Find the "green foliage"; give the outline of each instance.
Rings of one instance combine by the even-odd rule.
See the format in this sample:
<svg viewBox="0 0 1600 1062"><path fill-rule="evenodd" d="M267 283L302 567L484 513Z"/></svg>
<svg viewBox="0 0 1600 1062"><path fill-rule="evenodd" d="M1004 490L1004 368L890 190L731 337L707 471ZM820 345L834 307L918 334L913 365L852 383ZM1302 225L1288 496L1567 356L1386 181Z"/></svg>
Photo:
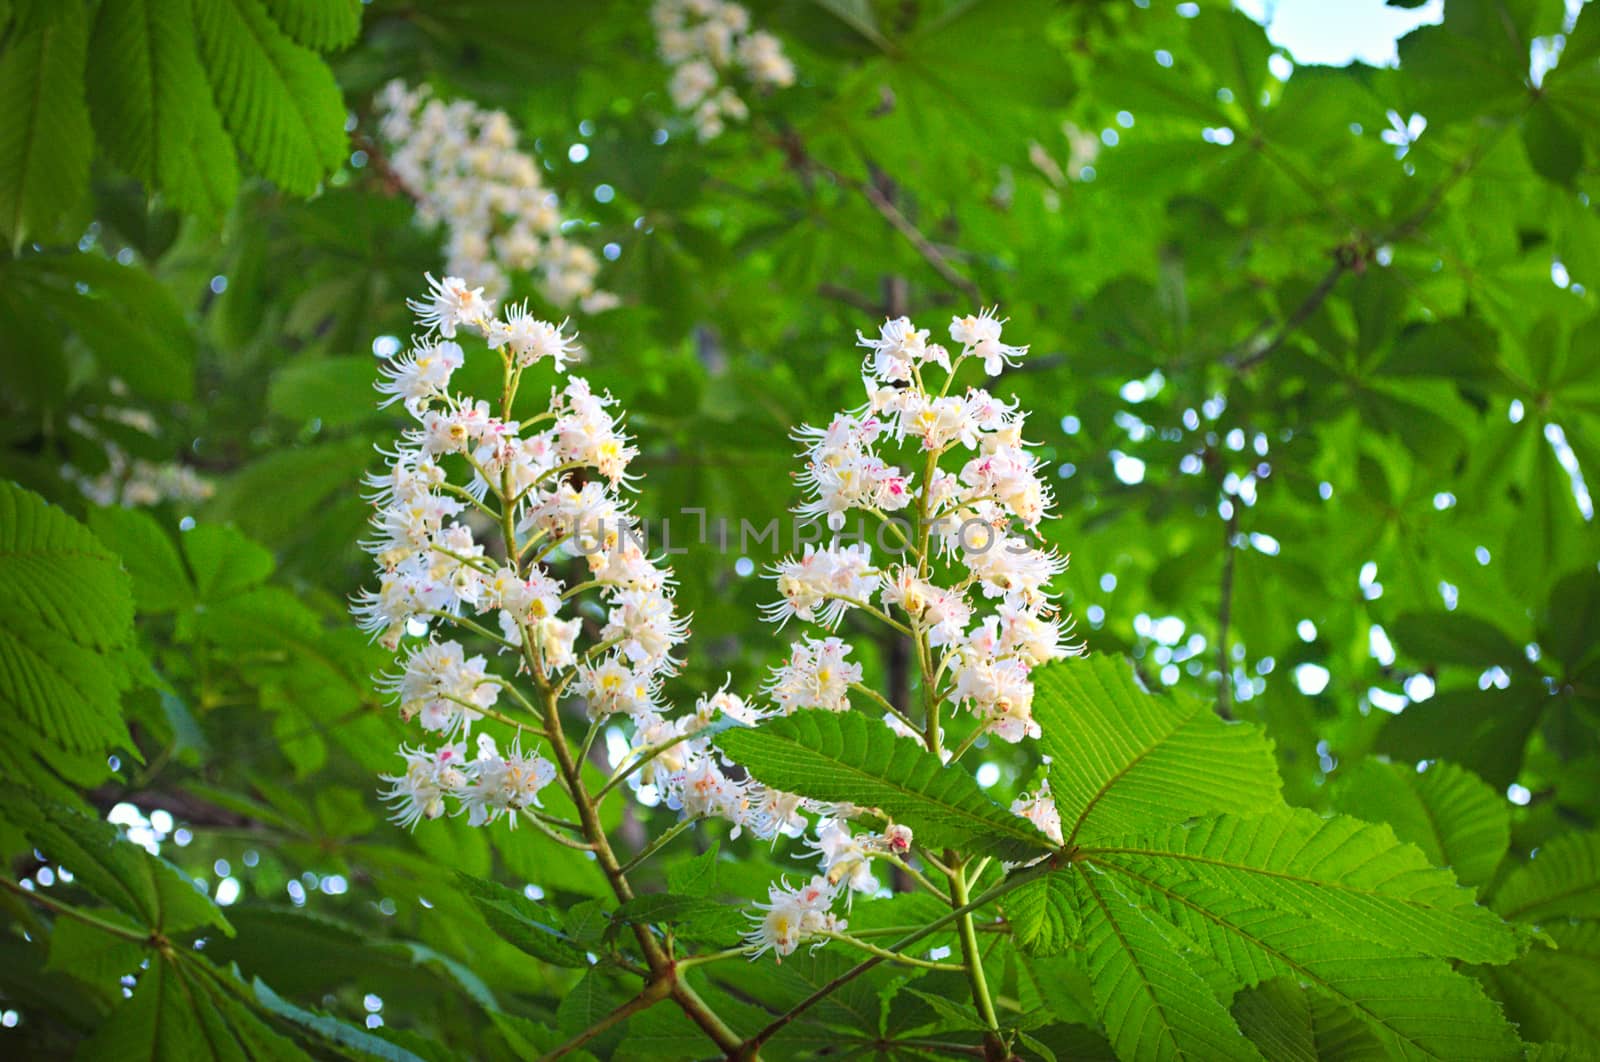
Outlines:
<svg viewBox="0 0 1600 1062"><path fill-rule="evenodd" d="M154 962L131 997L83 1047L82 1057L100 1062L164 1062L203 1057L234 1060L257 1059L286 1062L310 1057L283 1036L273 1031L229 994L231 987L175 962L164 959Z"/></svg>
<svg viewBox="0 0 1600 1062"><path fill-rule="evenodd" d="M24 722L25 731L12 736L24 750L60 748L73 752L100 752L127 741L118 694L127 679L115 652L124 648L132 635L133 603L127 580L116 559L83 526L37 496L10 484L0 484L0 576L8 590L0 605L0 700L10 718Z"/></svg>
<svg viewBox="0 0 1600 1062"><path fill-rule="evenodd" d="M87 189L92 143L82 81L86 56L87 18L81 5L68 5L65 15L32 29L21 27L21 39L9 44L0 60L0 97L8 102L0 117L0 223L13 246L19 246L28 235L48 235Z"/></svg>
<svg viewBox="0 0 1600 1062"><path fill-rule="evenodd" d="M127 3L57 5L50 17L18 17L0 62L0 94L8 103L0 123L0 218L11 243L54 236L85 199L96 141L113 164L141 183L149 196L161 191L177 209L218 221L235 201L240 182L236 145L265 176L292 192L309 195L338 167L344 156L344 109L331 72L315 52L345 48L359 32L361 5L351 0L278 0L270 14L261 1L133 0Z"/></svg>
<svg viewBox="0 0 1600 1062"><path fill-rule="evenodd" d="M222 115L240 148L263 174L290 192L308 194L315 190L324 175L338 166L346 146L341 122L334 119L343 111L338 88L327 68L312 54L289 40L270 18L260 0L225 0L199 6L197 23L207 70ZM301 16L295 23L303 27L307 20Z"/></svg>
<svg viewBox="0 0 1600 1062"><path fill-rule="evenodd" d="M237 195L238 167L210 91L196 46L195 5L191 0L135 0L129 3L103 5L91 35L88 86L96 135L109 158L149 189L163 189L182 210L219 218Z"/></svg>
<svg viewBox="0 0 1600 1062"><path fill-rule="evenodd" d="M1049 952L1081 938L1098 1014L1121 1058L1259 1057L1239 1027L1248 1018L1266 1047L1283 1035L1272 996L1231 1016L1227 1004L1237 990L1291 976L1339 1007L1329 1013L1326 1002L1292 1004L1296 1008L1322 1007L1336 1041L1342 1016L1355 1016L1386 1051L1402 1057L1502 1057L1516 1041L1511 1028L1473 980L1452 970L1440 957L1501 964L1517 958L1527 946L1511 928L1389 828L1282 807L1268 790L1245 818L1206 808L1208 783L1262 752L1247 745L1169 767L1158 790L1132 766L1161 758L1162 735L1171 729L1153 731L1146 750L1125 757L1088 800L1070 798L1087 769L1056 757L1049 772L1067 832L1081 836L1060 866L1012 894L1006 905L1022 945ZM1109 704L1123 704L1130 728L1141 727L1140 714L1166 707L1139 691L1116 662L1058 664L1040 690L1039 716L1061 733L1095 735ZM1144 827L1120 838L1075 826L1091 821L1099 804L1117 805L1124 784L1140 795L1155 792ZM1162 794L1193 793L1181 814ZM1397 975L1419 991L1396 995L1389 986ZM1059 673L1075 671L1086 677L1062 683ZM1211 730L1224 726L1206 715Z"/></svg>
<svg viewBox="0 0 1600 1062"><path fill-rule="evenodd" d="M930 847L960 847L1005 858L1027 857L1049 847L1049 842L1027 823L987 799L968 773L948 768L911 739L902 738L861 714L809 708L749 730L729 729L716 737L716 745L767 785L822 801L852 802L879 809L895 821L910 826L919 842Z"/></svg>
<svg viewBox="0 0 1600 1062"><path fill-rule="evenodd" d="M1399 838L1419 847L1433 865L1451 868L1463 884L1478 885L1488 880L1500 863L1509 841L1509 813L1504 801L1471 773L1449 764L1437 763L1422 772L1400 765L1368 760L1341 779L1334 803L1341 811L1361 819L1392 824Z"/></svg>
<svg viewBox="0 0 1600 1062"><path fill-rule="evenodd" d="M1326 997L1302 991L1294 978L1277 978L1237 994L1231 1010L1240 1027L1266 1057L1301 1062L1350 1062L1388 1057L1381 1047L1352 1012Z"/></svg>
<svg viewBox="0 0 1600 1062"><path fill-rule="evenodd" d="M1578 833L1556 838L1531 862L1513 871L1495 893L1494 906L1507 918L1538 922L1564 917L1579 918L1600 918L1600 834Z"/></svg>
<svg viewBox="0 0 1600 1062"><path fill-rule="evenodd" d="M460 874L460 879L471 900L495 932L541 960L563 967L587 968L589 964L581 949L561 931L559 915L545 907L494 882Z"/></svg>
<svg viewBox="0 0 1600 1062"><path fill-rule="evenodd" d="M339 49L349 45L359 32L361 17L361 0L269 0L269 8L274 18L289 36L301 44L322 51Z"/></svg>
<svg viewBox="0 0 1600 1062"><path fill-rule="evenodd" d="M1091 654L1037 674L1038 743L981 739L948 766L880 726L870 705L724 730L716 744L760 781L862 805L914 828L922 884L880 860L873 870L892 898L856 897L847 930L884 949L948 914L947 847L972 875L976 931L1005 1049L1025 1058L1587 1057L1600 1041L1592 1003L1600 989L1600 549L1592 507L1600 459L1600 9L1545 0L1458 0L1398 42L1399 66L1303 64L1230 5L822 2L750 5L798 65L794 88L748 94L751 118L704 144L670 103L645 0L411 5L340 0L10 0L0 16L0 715L8 723L0 845L8 859L0 991L18 1057L515 1059L552 1052L639 992L643 938L698 960L735 945L771 881L812 872L800 843L753 844L702 822L629 872L635 898L619 901L599 860L523 826L476 831L457 818L394 829L374 792L409 734L370 683L390 661L349 627L366 506L359 481L396 421L372 405L373 339L409 335L403 300L443 258L377 142L374 94L391 76L507 111L585 244L609 250L601 281L623 306L575 316L592 380L623 400L641 453L640 513L696 511L761 528L792 504L793 425L861 404L853 332L904 311L940 340L945 315L995 303L1032 352L988 387L1028 409L1058 506L1043 532L1073 560L1057 589ZM857 974L769 1037L761 1057L937 1058L983 1053L985 1023L963 971L883 962ZM772 583L748 577L792 544L699 542L689 516L669 540L695 635L673 705L721 686L750 693L787 640L752 620ZM742 1037L767 1027L868 956L834 940L813 954L683 965L688 984ZM707 1035L669 1000L602 1031L570 1057L709 1058ZM617 788L598 811L626 862L677 819ZM920 704L897 645L850 617L843 627L872 686ZM1041 752L1067 844L1057 848L1006 807L1039 785ZM963 961L953 922L899 949L937 967ZM201 476L203 489L141 493L158 470ZM598 785L611 768L603 729L584 773ZM530 276L506 295L541 305Z"/></svg>
<svg viewBox="0 0 1600 1062"><path fill-rule="evenodd" d="M1275 804L1280 786L1270 747L1254 726L1224 723L1198 698L1182 703L1144 693L1124 660L1099 657L1042 671L1037 682L1037 717L1044 732L1043 749L1053 760L1049 778L1068 844L1186 820L1197 814L1225 812L1249 813Z"/></svg>

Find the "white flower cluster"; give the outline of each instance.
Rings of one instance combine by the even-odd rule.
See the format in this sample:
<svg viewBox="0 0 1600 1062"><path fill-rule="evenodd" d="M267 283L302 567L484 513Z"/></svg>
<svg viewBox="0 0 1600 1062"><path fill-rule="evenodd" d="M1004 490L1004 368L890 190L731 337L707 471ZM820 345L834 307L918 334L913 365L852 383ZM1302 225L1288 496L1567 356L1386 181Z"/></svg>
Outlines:
<svg viewBox="0 0 1600 1062"><path fill-rule="evenodd" d="M838 414L826 427L798 430L807 466L799 479L809 495L795 511L841 530L852 510L890 521L906 548L898 562L875 567L865 544L813 548L770 567L781 597L764 610L768 619L782 624L792 617L833 629L850 609L863 609L896 623L926 646L937 685L933 696L968 707L986 731L1010 743L1037 736L1030 671L1037 665L1077 653L1045 587L1065 569L1066 559L1038 540L1038 529L1054 501L1040 474L1040 462L1023 441L1024 413L979 387L951 394L956 374L967 361L980 362L991 377L1024 356L1027 348L1002 342L1002 320L987 311L952 319L949 330L955 354L903 317L884 322L877 337L858 336L868 353L862 373L868 400L862 408ZM776 671L766 690L783 713L806 707L847 710L849 687L860 683L861 669L844 659L850 650L839 638L806 638L792 646L790 659ZM920 478L879 452L890 445L922 456ZM993 609L978 617L972 590ZM950 471L939 467L948 454L958 460ZM888 723L904 733L910 729L891 716Z"/></svg>
<svg viewBox="0 0 1600 1062"><path fill-rule="evenodd" d="M417 202L417 221L429 230L443 224L446 234L447 272L485 290L493 300L509 293L512 274L537 273L540 295L554 306L596 313L618 305L617 297L596 287L601 261L591 248L569 237L573 224L563 216L557 194L544 186L538 160L518 148L518 131L504 112L482 109L470 100L446 101L433 97L427 86L412 88L396 79L378 93L379 133L389 152L388 169Z"/></svg>
<svg viewBox="0 0 1600 1062"><path fill-rule="evenodd" d="M1010 809L1015 814L1028 820L1057 846L1064 845L1062 825L1059 810L1050 791L1048 780L1044 780L1036 794L1024 794L1014 801Z"/></svg>
<svg viewBox="0 0 1600 1062"><path fill-rule="evenodd" d="M63 478L75 484L85 497L101 507L118 506L129 508L154 506L166 501L197 502L210 498L214 492L213 484L188 466L173 462L157 463L131 456L117 443L105 437L96 426L78 415L68 417L68 427L103 450L106 467L92 475L69 463L60 467ZM154 417L142 410L116 407L102 410L102 416L151 437L156 437L161 433Z"/></svg>
<svg viewBox="0 0 1600 1062"><path fill-rule="evenodd" d="M623 710L641 719L652 712L660 678L677 670L675 651L688 634L670 593L672 574L642 552L635 519L617 493L635 451L613 414L614 401L574 375L552 390L547 407L524 424L496 417L488 403L451 390L452 375L466 360L459 333L476 332L503 360L507 408L527 368L547 361L560 373L577 350L573 336L513 305L498 313L483 291L454 276L437 281L430 276L428 297L410 303L425 334L382 367L378 388L387 404L400 402L415 422L387 454L388 470L370 477L374 534L362 544L378 561L379 588L359 593L353 608L363 628L391 650L441 621L477 629L549 684L571 679L597 715ZM458 743L431 751L403 749L405 773L386 778L397 821L409 824L445 813L448 796L478 825L537 804L537 792L555 776L549 761L514 748L503 755L482 733L470 762ZM383 681L405 717L453 742L493 709L506 682L456 642L428 640L408 652L401 673ZM581 658L576 645L584 626L576 596L592 590L601 600L584 600L599 631ZM571 587L553 574L551 563L581 559L587 577ZM491 541L509 528L512 542ZM489 627L471 618L494 616ZM500 513L485 504L492 494Z"/></svg>
<svg viewBox="0 0 1600 1062"><path fill-rule="evenodd" d="M795 68L785 54L780 39L765 31L751 30L749 13L742 5L724 0L656 0L652 12L660 56L673 70L668 90L677 108L692 115L700 141L712 140L723 132L727 122L747 119L749 108L730 80L739 73L757 89L789 87L795 80Z"/></svg>
<svg viewBox="0 0 1600 1062"><path fill-rule="evenodd" d="M542 756L527 756L515 745L509 753L502 754L487 734L478 735L476 756L469 761L461 744L447 744L435 750L401 747L406 770L401 774L381 776L391 787L384 797L395 808L394 821L408 828L424 818L437 818L446 811L445 796L455 799L471 826L483 826L509 814L512 826L516 823L515 811L542 806L537 794L555 778L556 766Z"/></svg>
<svg viewBox="0 0 1600 1062"><path fill-rule="evenodd" d="M759 913L752 916L754 924L744 937L753 959L771 949L780 961L808 940L819 947L829 935L845 931L848 924L830 911L837 898L859 893L871 896L879 891L879 882L872 872L872 858L879 855L899 857L910 853L913 832L907 827L891 823L882 834L852 834L842 817L832 817L829 812L853 812L857 809L825 809L816 827L816 839L805 841L821 861L823 871L796 889L782 882L769 886L769 903L755 905Z"/></svg>
<svg viewBox="0 0 1600 1062"><path fill-rule="evenodd" d="M875 338L858 337L869 352L862 372L868 401L859 409L840 413L825 427L799 429L806 465L799 479L807 494L795 512L841 531L851 511L869 515L894 528L904 552L892 564L876 565L866 544L816 546L769 567L780 596L763 610L779 626L793 618L832 630L852 608L868 613L916 639L934 704L960 703L978 718L968 741L986 732L1011 743L1040 734L1032 715L1032 668L1079 652L1054 608L1046 585L1065 568L1065 560L1038 540L1038 528L1053 506L1050 491L1040 478L1040 462L1023 443L1024 414L979 387L951 394L956 374L971 360L993 377L1026 355L1026 348L1002 342L1003 321L988 311L951 320L952 352L904 317L886 321ZM871 861L880 856L896 859L912 851L911 830L891 822L881 834L853 834L847 820L869 809L816 806L801 800L797 809L816 813L815 838L805 842L822 861L822 873L798 889L775 884L746 939L754 951L788 955L808 939L818 944L847 928L829 912L836 895L878 892ZM772 710L741 705L741 721L804 709L849 711L852 690L874 703L889 704L867 688L846 640L832 635L800 638L763 688ZM1060 820L1047 787L1012 808L1059 842ZM886 710L883 720L896 732L926 745L936 728L915 729L908 715ZM921 462L920 474L905 470L890 448Z"/></svg>
<svg viewBox="0 0 1600 1062"><path fill-rule="evenodd" d="M769 902L755 905L761 913L756 916L756 925L743 937L751 949L753 959L771 949L779 959L794 952L807 939L820 944L827 934L842 931L848 925L829 911L840 890L825 877L819 875L797 888L788 886L786 882L769 885Z"/></svg>

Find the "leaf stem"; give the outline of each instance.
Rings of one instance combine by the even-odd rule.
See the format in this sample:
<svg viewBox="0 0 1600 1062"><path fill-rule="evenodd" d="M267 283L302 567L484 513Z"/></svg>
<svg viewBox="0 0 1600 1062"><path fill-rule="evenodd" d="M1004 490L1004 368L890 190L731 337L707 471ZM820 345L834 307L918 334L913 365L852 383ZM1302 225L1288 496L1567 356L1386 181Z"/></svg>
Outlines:
<svg viewBox="0 0 1600 1062"><path fill-rule="evenodd" d="M678 836L693 826L699 820L693 816L682 820L670 827L650 843L620 869L625 873L630 872L654 855Z"/></svg>
<svg viewBox="0 0 1600 1062"><path fill-rule="evenodd" d="M885 960L881 956L873 955L820 987L741 1044L729 1056L741 1059L752 1059L763 1044L813 1006L845 984L862 975ZM1050 869L1047 863L1014 874L971 901L896 941L888 950L900 951L958 921L961 916L981 908L1027 883Z"/></svg>
<svg viewBox="0 0 1600 1062"><path fill-rule="evenodd" d="M969 902L967 881L964 868L957 866L955 874L949 878L951 902L958 908L957 929L974 1003L982 1020L988 1029L984 1037L988 1055L991 1059L1004 1059L1007 1053L999 1033L999 1025L990 994L970 910L964 910ZM946 861L956 864L956 852L946 851Z"/></svg>
<svg viewBox="0 0 1600 1062"><path fill-rule="evenodd" d="M887 960L904 965L944 972L958 972L965 968L962 964L944 963L895 952L846 933L832 932L823 935Z"/></svg>
<svg viewBox="0 0 1600 1062"><path fill-rule="evenodd" d="M8 879L0 879L0 886L9 891L57 914L90 926L108 934L128 941L154 947L161 938L157 931L143 932L110 922L30 889L24 888L21 884Z"/></svg>
<svg viewBox="0 0 1600 1062"><path fill-rule="evenodd" d="M865 695L915 733L920 729L912 722L910 718L893 705L889 700L875 690L861 683L851 683L850 688Z"/></svg>
<svg viewBox="0 0 1600 1062"><path fill-rule="evenodd" d="M523 809L528 820L532 824L549 838L566 847L581 851L590 852L595 850L595 846L591 843L580 841L564 836L548 825L536 814L530 809Z"/></svg>
<svg viewBox="0 0 1600 1062"><path fill-rule="evenodd" d="M936 896L942 901L948 904L949 900L945 893L922 873L903 860L894 855L886 853L878 856L897 868L903 871L928 892Z"/></svg>
<svg viewBox="0 0 1600 1062"><path fill-rule="evenodd" d="M656 979L650 981L639 995L616 1009L585 1030L555 1049L542 1056L542 1062L550 1062L572 1052L621 1022L671 996L671 984L667 981Z"/></svg>
<svg viewBox="0 0 1600 1062"><path fill-rule="evenodd" d="M677 960L676 967L681 970L689 967L721 961L729 958L749 956L750 948L748 944L712 953L690 956Z"/></svg>
<svg viewBox="0 0 1600 1062"><path fill-rule="evenodd" d="M504 648L514 652L518 651L518 646L506 639L490 631L480 624L459 615L438 609L424 610L423 614L440 618L459 626L499 645Z"/></svg>

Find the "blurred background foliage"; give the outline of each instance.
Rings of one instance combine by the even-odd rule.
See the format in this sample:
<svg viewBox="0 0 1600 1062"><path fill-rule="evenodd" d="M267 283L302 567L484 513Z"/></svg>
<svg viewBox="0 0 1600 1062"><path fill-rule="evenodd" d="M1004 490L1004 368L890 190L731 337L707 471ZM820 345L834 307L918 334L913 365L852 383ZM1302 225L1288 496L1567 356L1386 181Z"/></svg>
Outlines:
<svg viewBox="0 0 1600 1062"><path fill-rule="evenodd" d="M608 1006L602 981L530 958L494 934L454 873L491 877L564 910L569 932L600 921L604 885L591 862L529 836L441 821L408 834L386 824L373 792L404 731L366 677L387 662L349 624L344 603L365 576L359 478L397 422L371 400L376 355L406 341L406 298L443 256L382 163L372 97L392 77L507 110L604 266L621 308L580 318L592 379L621 398L643 451L640 512L669 517L694 648L675 694L756 686L782 642L755 619L773 543L739 542L740 521L761 530L793 501L791 426L860 402L854 332L902 311L938 333L946 316L997 303L1033 353L996 388L1019 398L1058 476L1052 538L1073 555L1062 598L1092 650L1131 654L1150 687L1179 686L1268 729L1293 802L1403 821L1418 761L1449 760L1508 824L1509 855L1476 853L1485 894L1542 845L1588 845L1600 806L1600 556L1590 492L1600 461L1600 10L1555 0L1457 0L1399 41L1397 67L1297 65L1253 20L1218 0L753 2L755 23L780 35L801 76L795 87L753 99L751 120L704 144L670 105L645 3L395 0L3 0L0 4L0 434L0 700L9 722L0 836L8 859L0 1037L20 1056L176 1057L227 1041L251 1058L315 1052L482 1059L536 1054ZM852 1029L873 1050L916 1022L875 998L887 973L772 1046L800 1052ZM1594 1022L1525 989L1512 966L1489 979L1527 1038L1593 1046ZM732 1014L805 989L832 957L748 969ZM718 864L724 893L756 897L787 856L745 850ZM1595 951L1578 946L1525 959L1574 993L1600 986ZM692 1053L666 1015L649 1014L616 1033L627 1052ZM1024 753L988 747L978 777L1002 798L1030 783ZM1064 1023L1088 1020L1067 975L1045 1002ZM1563 913L1600 916L1595 865ZM642 839L648 810L613 805L623 837ZM1082 1027L1061 1042L1081 1054L1105 1048ZM1013 968L1004 991L1038 1000L1038 987ZM892 681L886 646L868 665Z"/></svg>

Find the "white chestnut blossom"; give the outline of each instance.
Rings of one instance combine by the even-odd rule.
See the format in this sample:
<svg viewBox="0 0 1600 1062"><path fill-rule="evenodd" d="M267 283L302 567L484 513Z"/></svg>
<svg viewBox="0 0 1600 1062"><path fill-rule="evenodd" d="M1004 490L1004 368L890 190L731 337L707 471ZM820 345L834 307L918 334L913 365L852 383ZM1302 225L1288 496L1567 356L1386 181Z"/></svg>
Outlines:
<svg viewBox="0 0 1600 1062"><path fill-rule="evenodd" d="M1022 795L1012 803L1010 811L1026 819L1057 845L1064 844L1062 825L1059 810L1050 791L1048 780L1043 780L1037 793Z"/></svg>
<svg viewBox="0 0 1600 1062"><path fill-rule="evenodd" d="M447 257L446 272L464 280L461 288L435 292L425 304L423 323L448 340L473 303L457 304L461 298L500 299L510 293L512 276L533 275L541 297L555 306L597 313L617 305L617 297L596 286L601 262L593 250L574 239L555 192L544 186L538 161L518 147L519 133L504 112L483 109L467 99L449 102L433 97L428 86L414 88L393 80L377 94L378 135L388 152L386 174L417 202L417 222L426 229L444 228ZM509 342L520 364L548 356L559 370L575 349L558 345L554 326L533 320L525 311L513 308L502 321L492 322L488 337L493 348ZM541 323L543 335L532 327Z"/></svg>
<svg viewBox="0 0 1600 1062"><path fill-rule="evenodd" d="M878 891L879 883L871 871L872 839L871 835L853 836L847 823L832 818L818 822L815 840L805 841L815 851L822 864L822 872L828 883L871 896Z"/></svg>
<svg viewBox="0 0 1600 1062"><path fill-rule="evenodd" d="M398 404L413 422L384 453L385 469L367 476L372 532L361 544L375 559L377 586L357 594L352 608L362 628L392 651L414 638L398 672L378 681L406 719L446 742L436 749L402 747L403 771L383 778L395 821L407 826L448 813L462 814L476 827L534 812L558 769L523 739L547 741L543 719L507 715L531 704L515 685L531 673L544 688L579 701L591 717L632 717L647 741L688 732L659 716L661 683L679 666L675 652L687 636L687 620L676 612L671 571L646 554L635 537L636 521L615 489L629 481L628 464L637 452L624 434L614 399L567 372L575 346L567 327L532 318L524 305L499 313L482 291L455 275L428 280L429 294L411 302L420 336L380 368L378 386L383 405ZM506 390L499 408L454 388L452 376L465 360L462 336L479 335L503 367ZM527 371L553 371L564 378L550 388L547 406L524 422L508 418L506 404ZM694 799L695 779L679 776L693 765L688 756L657 762L654 780ZM737 815L750 784L740 780L721 802L705 798L693 812ZM459 639L434 635L442 627L464 640L476 637L496 651L472 656ZM503 746L488 731L507 726L516 731ZM460 741L470 733L478 743L471 759ZM583 614L596 621L585 645ZM517 707L507 708L502 695L510 688ZM704 761L708 744L694 751Z"/></svg>
<svg viewBox="0 0 1600 1062"><path fill-rule="evenodd" d="M1031 668L1075 653L1047 585L1066 568L1066 559L1038 538L1038 528L1053 507L1053 495L1041 477L1042 463L1023 439L1025 416L1016 405L979 388L955 389L957 372L972 360L993 377L1026 355L1027 347L1002 342L1003 320L991 309L950 320L949 337L959 350L946 350L907 317L887 318L873 337L857 332L859 345L869 350L862 367L867 405L835 414L826 427L798 429L806 469L796 478L807 494L794 511L840 529L851 510L888 522L901 547L897 562L880 569L869 568L865 546L808 547L804 555L772 566L781 598L765 607L765 617L781 625L792 617L835 629L847 610L882 605L874 614L892 620L923 644L938 681L937 697L970 710L985 731L1011 743L1040 734L1032 715ZM781 709L848 706L834 687L819 695L810 642L800 642L766 688ZM925 483L902 472L898 458L911 467L924 466ZM995 610L980 616L973 590ZM891 716L896 732L910 728ZM954 470L940 468L947 455Z"/></svg>
<svg viewBox="0 0 1600 1062"><path fill-rule="evenodd" d="M402 719L418 718L423 729L451 735L459 729L467 732L482 715L481 709L494 707L500 692L499 681L488 676L483 656L466 657L462 646L454 641L428 643L412 651L406 661L404 671L381 684L398 701Z"/></svg>
<svg viewBox="0 0 1600 1062"><path fill-rule="evenodd" d="M739 122L748 118L748 106L736 88L741 83L760 90L788 87L795 82L795 69L775 35L750 28L749 13L742 5L724 0L656 0L651 13L661 59L673 68L667 90L677 110L690 114L701 142L720 136L729 121Z"/></svg>
<svg viewBox="0 0 1600 1062"><path fill-rule="evenodd" d="M836 636L822 639L807 638L792 644L789 661L774 670L765 691L785 715L799 708L821 708L833 711L846 711L849 706L848 694L851 685L861 682L862 666L844 659L853 648Z"/></svg>
<svg viewBox="0 0 1600 1062"><path fill-rule="evenodd" d="M768 568L778 593L762 614L781 627L792 619L833 631L852 612L860 622L884 622L913 643L922 675L913 705L893 705L864 684L864 672L844 637L801 635L762 689L777 715L810 709L871 712L898 736L952 763L983 735L1013 743L1041 736L1033 714L1033 668L1082 651L1069 641L1070 625L1055 607L1049 585L1067 563L1038 533L1054 504L1040 461L1024 440L1025 415L1016 404L978 387L957 388L957 375L971 361L994 377L1026 355L1028 348L1002 341L1003 319L987 310L951 320L949 349L905 316L887 319L873 337L859 333L865 404L836 413L822 426L797 429L804 469L795 477L804 493L794 512L838 532L854 512L879 522L878 548L892 555L876 565L866 544L817 544ZM835 894L874 894L881 888L872 861L915 857L912 830L890 821L878 833L860 828L863 815L881 823L881 811L793 798L794 820L814 815L805 844L821 862L821 874L799 890L775 884L747 940L755 953L791 954L802 942L843 932L826 921ZM1046 788L1012 807L1060 844L1060 818ZM723 787L728 775L712 762L693 777L711 795L699 803L737 804ZM746 722L764 713L742 704L732 716ZM963 710L942 712L939 726L928 708Z"/></svg>
<svg viewBox="0 0 1600 1062"><path fill-rule="evenodd" d="M846 929L846 924L829 911L838 893L837 887L820 875L801 886L793 889L784 882L770 885L768 903L754 905L760 913L753 916L756 925L743 936L752 949L752 959L771 949L779 959L792 954L803 942Z"/></svg>
<svg viewBox="0 0 1600 1062"><path fill-rule="evenodd" d="M836 627L848 609L862 603L876 591L880 573L870 563L870 549L866 545L832 546L820 549L808 544L800 558L791 557L768 567L782 598L764 607L764 618L782 625L792 616L830 628Z"/></svg>

